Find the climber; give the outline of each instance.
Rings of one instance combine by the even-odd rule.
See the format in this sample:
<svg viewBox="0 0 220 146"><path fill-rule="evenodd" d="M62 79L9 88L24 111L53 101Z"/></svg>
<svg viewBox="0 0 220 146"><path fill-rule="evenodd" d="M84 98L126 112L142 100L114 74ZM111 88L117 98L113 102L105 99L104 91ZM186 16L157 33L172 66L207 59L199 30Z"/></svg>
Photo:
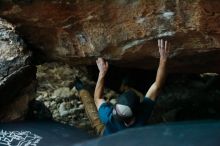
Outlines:
<svg viewBox="0 0 220 146"><path fill-rule="evenodd" d="M96 61L99 71L98 81L97 81L94 94L94 98L95 104L97 108L100 120L105 126L103 135L107 135L127 128L134 127L144 126L147 120L149 119L159 93L164 84L166 77L166 69L169 52L168 43L161 38L158 43L160 58L159 66L157 72L156 79L147 92L142 102L141 103L139 97L134 91L130 90L123 93L119 96L115 105L110 104L103 99L103 95L105 76L108 70L109 65L107 61L102 58L98 58Z"/></svg>

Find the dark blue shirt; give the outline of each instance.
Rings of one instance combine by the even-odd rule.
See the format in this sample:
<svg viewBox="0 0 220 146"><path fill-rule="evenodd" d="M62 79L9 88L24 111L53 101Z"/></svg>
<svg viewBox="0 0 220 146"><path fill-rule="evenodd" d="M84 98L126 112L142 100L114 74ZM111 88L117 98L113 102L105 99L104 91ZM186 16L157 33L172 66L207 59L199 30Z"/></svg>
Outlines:
<svg viewBox="0 0 220 146"><path fill-rule="evenodd" d="M136 117L135 123L128 127L125 126L124 122L118 120L114 118L112 114L113 108L113 106L112 105L108 103L104 103L100 106L98 111L101 122L105 125L105 129L103 135L108 135L119 131L128 128L144 126L149 118L152 112L153 108L155 104L155 102L150 99L146 97L145 97L143 101L138 108L138 111Z"/></svg>

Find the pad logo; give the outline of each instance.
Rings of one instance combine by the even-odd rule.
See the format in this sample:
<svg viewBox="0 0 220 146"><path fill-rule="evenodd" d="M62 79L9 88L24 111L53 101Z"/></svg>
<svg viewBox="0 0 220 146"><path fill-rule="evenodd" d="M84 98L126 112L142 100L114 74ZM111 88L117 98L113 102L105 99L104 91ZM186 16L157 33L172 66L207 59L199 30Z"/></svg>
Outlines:
<svg viewBox="0 0 220 146"><path fill-rule="evenodd" d="M0 145L13 146L37 146L37 145L40 141L43 138L39 136L30 132L31 131L5 131L1 130L0 133Z"/></svg>

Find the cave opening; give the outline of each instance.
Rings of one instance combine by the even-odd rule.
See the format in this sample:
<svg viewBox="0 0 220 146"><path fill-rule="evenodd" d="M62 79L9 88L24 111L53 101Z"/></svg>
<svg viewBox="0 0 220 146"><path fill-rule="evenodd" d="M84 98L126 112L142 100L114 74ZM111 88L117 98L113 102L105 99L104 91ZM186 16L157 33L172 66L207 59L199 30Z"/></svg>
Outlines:
<svg viewBox="0 0 220 146"><path fill-rule="evenodd" d="M213 120L220 119L220 105L219 107L220 99L220 76L215 73L205 73L201 74L197 73L169 73L167 76L166 82L157 100L155 108L153 113L149 121L152 124L156 123L177 121L200 120L209 119ZM144 95L155 80L156 76L156 70L147 70L132 68L124 68L113 66L111 66L106 76L105 87L110 88L120 94L121 92L120 88L122 83L124 79L129 80L127 84L141 92ZM97 66L88 66L88 73L90 77L94 81L96 81L98 76L98 71Z"/></svg>
<svg viewBox="0 0 220 146"><path fill-rule="evenodd" d="M35 99L43 104L41 104L32 102L31 109L32 113L39 109L40 114L37 114L33 119L45 118L48 114L48 109L51 113L53 120L85 130L91 135L95 135L94 129L91 125L91 122L85 111L85 105L81 100L74 84L74 80L78 77L87 85L92 87L93 92L97 80L98 70L96 65L84 66L71 66L65 63L51 62L49 63L45 63L37 66L37 78L38 82L37 84L36 93L32 94L31 99ZM176 73L169 73L165 84L156 102L156 104L151 117L147 123L152 124L179 121L185 121L210 119L213 120L220 119L220 75L213 73L196 74ZM144 96L149 88L155 80L156 74L156 70L146 70L134 68L124 68L111 65L106 76L105 88L107 89L104 94L105 97L116 98L122 93L121 86L123 80L126 80L126 84L141 92ZM21 119L28 115L24 115L26 109L22 108L21 112L16 111ZM8 115L12 115L15 111L9 112ZM20 108L15 103L14 108ZM22 107L25 104L21 104ZM113 94L108 94L113 92Z"/></svg>
<svg viewBox="0 0 220 146"><path fill-rule="evenodd" d="M147 123L152 124L167 122L212 119L220 119L220 75L213 73L199 74L169 73L165 84L156 102L156 104L151 117ZM79 94L74 85L74 81L76 77L80 78L86 86L91 87L90 92L92 97L94 90L98 75L98 70L96 65L84 66L70 66L66 64L58 63L47 63L38 66L37 78L38 82L38 86L36 95L36 99L44 103L51 112L53 117L56 121L83 129L84 129L90 133L94 134L94 130L91 126L90 120L87 116L89 115L85 111L85 105L80 98ZM156 74L156 70L147 70L132 68L124 68L111 65L105 79L105 90L104 94L105 98L117 98L122 93L121 86L123 80L126 80L126 84L140 92L144 96L149 88L155 80Z"/></svg>
<svg viewBox="0 0 220 146"><path fill-rule="evenodd" d="M142 94L146 93L147 90L154 81L156 76L156 71L152 70L148 70L133 68L127 68L114 66L110 66L106 76L105 79L105 86L114 90L119 93L121 92L120 90L122 83L124 83L129 86L134 88L141 92ZM94 81L96 81L98 77L98 73L99 73L96 65L90 65L92 66L87 66L89 78Z"/></svg>

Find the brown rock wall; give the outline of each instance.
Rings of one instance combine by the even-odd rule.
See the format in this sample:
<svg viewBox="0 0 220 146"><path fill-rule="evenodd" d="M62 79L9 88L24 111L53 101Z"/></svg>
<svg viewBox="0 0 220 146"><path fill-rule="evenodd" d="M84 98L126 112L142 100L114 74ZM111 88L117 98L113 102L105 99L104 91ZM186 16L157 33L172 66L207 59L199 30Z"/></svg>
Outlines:
<svg viewBox="0 0 220 146"><path fill-rule="evenodd" d="M0 16L6 19L16 25L17 29L25 40L30 45L36 50L42 53L46 60L64 61L73 64L93 64L96 57L102 56L110 60L111 63L119 66L155 69L157 65L158 56L156 39L161 38L165 38L171 41L171 58L169 66L171 72L219 72L220 52L220 28L219 24L220 14L219 8L220 2L217 0L208 1L204 0L190 0L186 1L174 0L161 0L157 1L151 0L108 0L104 1L78 0L51 0L9 1L6 0L1 3L0 12Z"/></svg>

